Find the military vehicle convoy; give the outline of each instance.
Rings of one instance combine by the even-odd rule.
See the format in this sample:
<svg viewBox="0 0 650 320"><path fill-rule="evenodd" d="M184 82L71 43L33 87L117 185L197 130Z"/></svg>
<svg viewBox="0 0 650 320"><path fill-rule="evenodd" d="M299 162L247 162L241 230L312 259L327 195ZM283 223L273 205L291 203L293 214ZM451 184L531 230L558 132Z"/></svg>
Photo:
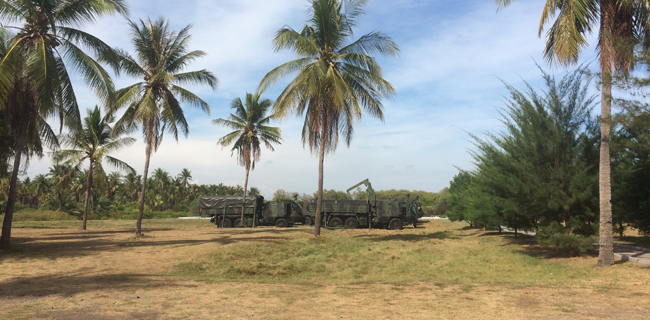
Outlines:
<svg viewBox="0 0 650 320"><path fill-rule="evenodd" d="M317 200L312 200L299 204L294 201L277 201L265 202L262 196L248 196L244 205L242 196L212 196L199 198L199 211L202 217L210 217L212 222L219 227L226 228L243 226L248 227L263 226L292 227L296 222L305 225L312 225L316 219L316 212ZM348 193L360 185L365 185L367 188L368 200L323 200L322 205L322 224L326 227L344 227L348 229L365 228L386 228L394 230L402 229L404 225L411 224L416 225L423 212L418 198L403 201L383 199L377 200L368 178L347 190ZM241 221L242 204L244 207L244 222Z"/></svg>
<svg viewBox="0 0 650 320"><path fill-rule="evenodd" d="M247 197L245 205L242 196L208 196L199 198L199 212L202 217L211 217L210 221L219 227L223 228L227 228L243 226L248 227L262 226L291 227L295 222L302 223L303 219L302 209L293 201L280 201L264 202L263 196L253 196ZM242 225L241 217L242 207L244 205L244 220Z"/></svg>
<svg viewBox="0 0 650 320"><path fill-rule="evenodd" d="M368 200L326 200L322 201L322 223L327 227L335 227L344 226L349 229L362 228L388 228L394 230L402 229L404 225L411 224L415 226L422 213L421 205L416 197L416 200L400 201L396 200L376 199L376 195L368 179L367 179L346 190L348 192L364 184L367 188ZM303 214L305 217L305 223L315 221L317 201L312 200L303 204Z"/></svg>

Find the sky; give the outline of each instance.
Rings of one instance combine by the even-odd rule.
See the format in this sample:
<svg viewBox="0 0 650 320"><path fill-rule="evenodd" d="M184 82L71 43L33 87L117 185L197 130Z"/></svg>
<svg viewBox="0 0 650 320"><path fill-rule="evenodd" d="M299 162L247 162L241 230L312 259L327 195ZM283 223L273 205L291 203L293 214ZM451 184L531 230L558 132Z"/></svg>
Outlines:
<svg viewBox="0 0 650 320"><path fill-rule="evenodd" d="M355 126L354 136L349 148L341 141L335 153L327 156L324 163L324 189L344 190L367 178L376 190L403 189L437 192L446 187L459 169L472 169L470 133L478 136L502 130L498 108L502 106L508 93L503 82L523 89L524 81L542 90L541 74L536 64L559 77L567 70L549 65L543 58L544 38L538 38L539 21L545 0L516 1L507 8L498 10L494 1L476 0L451 1L435 0L369 0L354 39L370 32L380 31L392 37L402 51L397 58L378 58L385 77L396 88L396 96L383 101L385 120L381 121L366 115ZM229 131L211 124L212 119L229 117L231 100L254 91L265 74L281 64L296 58L291 52L275 52L271 43L275 32L286 25L298 30L307 23L309 4L308 0L155 0L130 0L130 20L165 17L176 30L192 24L190 49L205 51L208 55L189 66L188 71L203 69L211 70L219 79L218 89L214 91L207 87L188 87L210 104L211 115L189 107L184 109L190 125L190 135L175 141L171 135L166 135L160 149L152 156L150 170L161 167L176 176L184 167L191 170L195 183L208 184L244 185L245 172L228 148L223 149L215 143ZM296 115L274 123L282 129L283 143L275 147L275 153L263 148L261 159L250 176L249 186L259 188L264 196L271 197L277 189L311 194L318 188L318 155L303 147L301 140L302 121ZM133 52L127 20L122 17L107 17L83 28L112 46ZM114 154L143 174L145 151L141 133L135 133L136 144ZM74 83L80 106L90 108L99 102L77 77ZM47 173L53 161L47 156L39 160L31 160L27 176ZM594 34L587 38L592 46L583 50L580 63L595 64ZM290 80L291 76L265 92L262 97L274 100ZM125 87L141 80L123 76L114 78L118 88Z"/></svg>

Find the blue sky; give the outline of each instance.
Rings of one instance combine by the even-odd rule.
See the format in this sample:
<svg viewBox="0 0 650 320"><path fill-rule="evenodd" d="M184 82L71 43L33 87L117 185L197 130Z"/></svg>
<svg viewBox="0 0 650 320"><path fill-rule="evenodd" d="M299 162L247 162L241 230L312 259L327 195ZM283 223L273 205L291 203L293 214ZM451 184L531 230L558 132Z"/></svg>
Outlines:
<svg viewBox="0 0 650 320"><path fill-rule="evenodd" d="M384 102L385 123L366 116L357 124L350 148L341 143L337 151L325 159L325 188L343 190L368 177L376 189L405 189L437 192L445 187L457 172L457 167L468 169L472 168L469 152L472 147L467 131L479 135L500 130L498 107L502 106L506 90L501 80L520 88L525 80L535 87L543 85L535 61L560 76L566 69L548 67L542 56L545 40L537 37L539 19L545 0L521 0L498 12L494 1L467 0L463 1L417 0L370 0L355 38L372 31L381 31L393 37L402 50L399 58L379 59L387 78L397 90L395 97ZM215 142L228 131L211 124L211 119L228 117L231 100L254 91L262 77L273 68L295 57L289 52L274 52L271 41L276 31L286 25L299 29L306 23L309 3L305 0L186 0L130 1L131 19L165 16L177 30L188 24L193 24L191 48L205 51L209 55L193 64L190 69L208 69L216 74L220 82L218 90L214 92L204 87L190 88L209 102L212 111L210 116L192 109L186 109L191 135L176 142L169 134L151 161L152 170L161 166L175 176L183 168L191 169L195 181L204 184L222 183L230 185L243 184L245 172L227 150L221 150ZM271 196L276 189L309 193L317 189L317 156L304 149L300 139L301 119L292 117L277 123L281 128L284 141L274 152L263 149L261 162L251 174L250 185L260 188L264 196ZM132 52L126 21L121 17L102 19L83 28L111 45ZM140 134L134 134L139 143L116 154L141 173L144 166L144 145ZM98 102L81 82L76 87L81 107L91 107ZM29 176L47 172L51 159L32 160L28 172ZM290 78L265 92L264 98L275 99ZM593 46L582 51L582 62L593 62L597 57ZM137 79L118 77L116 81L119 88L134 83ZM594 44L594 35L588 41Z"/></svg>

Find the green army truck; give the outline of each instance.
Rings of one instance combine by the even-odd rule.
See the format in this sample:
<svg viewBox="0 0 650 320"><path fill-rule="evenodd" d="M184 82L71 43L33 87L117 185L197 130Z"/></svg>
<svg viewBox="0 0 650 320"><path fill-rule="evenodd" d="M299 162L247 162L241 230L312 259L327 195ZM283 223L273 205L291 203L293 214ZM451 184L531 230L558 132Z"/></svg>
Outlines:
<svg viewBox="0 0 650 320"><path fill-rule="evenodd" d="M322 222L327 227L335 227L344 226L349 229L362 228L388 228L394 230L402 229L404 225L409 224L416 226L418 218L418 210L422 211L418 199L405 201L385 199L377 199L374 191L368 179L367 179L346 190L348 193L362 184L367 187L368 200L324 200L322 204ZM305 221L315 221L317 201L313 200L303 203L303 213L305 216Z"/></svg>
<svg viewBox="0 0 650 320"><path fill-rule="evenodd" d="M413 216L407 209L407 203L403 201L393 200L376 200L376 205L372 205L368 200L324 200L322 204L322 214L323 224L327 227L335 227L344 226L348 229L365 228L388 228L394 230L402 229L405 224L414 223ZM305 203L303 212L311 221L315 220L317 200L312 200Z"/></svg>
<svg viewBox="0 0 650 320"><path fill-rule="evenodd" d="M245 227L266 226L289 227L298 222L303 222L303 218L302 209L292 201L272 202L265 202L263 196L251 196L247 197L245 205L242 196L205 196L199 198L199 212L202 217L211 217L210 221L219 227L226 228L245 226ZM242 224L241 218L242 206L244 206L244 223Z"/></svg>

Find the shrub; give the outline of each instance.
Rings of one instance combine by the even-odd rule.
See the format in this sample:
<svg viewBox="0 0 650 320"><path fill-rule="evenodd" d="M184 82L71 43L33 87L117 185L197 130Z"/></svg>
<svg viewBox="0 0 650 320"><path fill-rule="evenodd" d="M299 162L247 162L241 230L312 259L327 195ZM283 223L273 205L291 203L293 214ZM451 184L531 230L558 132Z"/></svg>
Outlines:
<svg viewBox="0 0 650 320"><path fill-rule="evenodd" d="M590 248L591 248L596 241L595 237L586 237L572 233L566 228L555 222L550 225L539 229L536 235L537 240L539 244L543 245L556 246L564 249L568 249L571 255L574 256L585 253Z"/></svg>

